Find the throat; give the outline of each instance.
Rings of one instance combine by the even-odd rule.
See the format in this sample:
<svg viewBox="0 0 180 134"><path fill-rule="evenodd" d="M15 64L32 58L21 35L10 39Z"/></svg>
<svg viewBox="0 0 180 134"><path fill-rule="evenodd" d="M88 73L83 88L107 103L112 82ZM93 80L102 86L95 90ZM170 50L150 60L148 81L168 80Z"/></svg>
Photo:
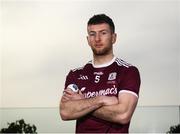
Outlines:
<svg viewBox="0 0 180 134"><path fill-rule="evenodd" d="M113 54L112 55L104 56L94 56L94 60L93 63L94 67L103 67L110 64L110 63L114 61L113 59L115 58Z"/></svg>

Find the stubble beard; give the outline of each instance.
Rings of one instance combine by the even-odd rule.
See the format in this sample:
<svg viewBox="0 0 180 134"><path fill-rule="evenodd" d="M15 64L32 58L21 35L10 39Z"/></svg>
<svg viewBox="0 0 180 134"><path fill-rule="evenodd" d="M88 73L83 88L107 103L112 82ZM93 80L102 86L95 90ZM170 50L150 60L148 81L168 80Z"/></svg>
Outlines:
<svg viewBox="0 0 180 134"><path fill-rule="evenodd" d="M97 48L92 48L92 49L94 56L104 56L110 54L112 50L112 46L108 46L110 47L106 47L100 50L96 49Z"/></svg>

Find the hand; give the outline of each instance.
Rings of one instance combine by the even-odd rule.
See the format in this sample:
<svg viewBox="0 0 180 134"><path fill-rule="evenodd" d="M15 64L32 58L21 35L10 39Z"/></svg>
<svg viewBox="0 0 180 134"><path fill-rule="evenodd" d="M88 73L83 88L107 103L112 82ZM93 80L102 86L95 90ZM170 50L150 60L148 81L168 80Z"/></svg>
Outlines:
<svg viewBox="0 0 180 134"><path fill-rule="evenodd" d="M62 101L75 100L84 99L85 98L81 91L79 89L78 93L72 91L72 90L68 88L64 90L64 95L62 97Z"/></svg>
<svg viewBox="0 0 180 134"><path fill-rule="evenodd" d="M101 96L102 102L103 100L103 105L113 105L118 104L118 100L117 97L113 96Z"/></svg>

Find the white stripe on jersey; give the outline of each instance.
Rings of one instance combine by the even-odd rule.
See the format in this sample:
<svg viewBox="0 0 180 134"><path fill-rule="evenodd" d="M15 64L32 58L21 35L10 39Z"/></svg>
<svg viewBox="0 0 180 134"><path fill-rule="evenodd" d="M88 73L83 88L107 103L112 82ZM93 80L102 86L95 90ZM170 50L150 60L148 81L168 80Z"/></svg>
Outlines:
<svg viewBox="0 0 180 134"><path fill-rule="evenodd" d="M116 58L115 62L120 66L124 66L128 68L131 66L132 66L132 65L122 60L123 59Z"/></svg>
<svg viewBox="0 0 180 134"><path fill-rule="evenodd" d="M137 97L138 99L138 96L135 92L127 90L120 90L119 93L129 93Z"/></svg>
<svg viewBox="0 0 180 134"><path fill-rule="evenodd" d="M91 60L86 64L92 64L92 60Z"/></svg>
<svg viewBox="0 0 180 134"><path fill-rule="evenodd" d="M74 72L78 70L82 70L84 67L85 66L73 69L71 70Z"/></svg>
<svg viewBox="0 0 180 134"><path fill-rule="evenodd" d="M71 70L74 72L78 70L82 70L86 65L84 65L84 66L73 69ZM87 64L92 64L92 60L90 62L89 60Z"/></svg>

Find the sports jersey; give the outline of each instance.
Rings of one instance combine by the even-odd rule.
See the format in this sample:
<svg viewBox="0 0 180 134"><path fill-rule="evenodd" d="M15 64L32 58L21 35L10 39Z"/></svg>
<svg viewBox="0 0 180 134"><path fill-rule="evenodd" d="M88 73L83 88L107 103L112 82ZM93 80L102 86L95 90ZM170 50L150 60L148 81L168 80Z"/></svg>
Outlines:
<svg viewBox="0 0 180 134"><path fill-rule="evenodd" d="M84 94L85 98L91 98L97 96L103 95L108 96L114 96L118 97L118 94L123 93L129 93L137 97L138 97L140 84L140 77L138 69L134 66L126 62L119 58L115 57L110 61L111 62L102 65L96 66L93 63L93 61L88 62L85 66L70 71L66 78L65 86L65 90L69 84L76 84L83 94ZM129 126L130 122L126 124L122 124L114 123L100 119L100 118L95 117L90 113L85 116L78 119L77 118L76 125L76 133L127 133L128 131Z"/></svg>

